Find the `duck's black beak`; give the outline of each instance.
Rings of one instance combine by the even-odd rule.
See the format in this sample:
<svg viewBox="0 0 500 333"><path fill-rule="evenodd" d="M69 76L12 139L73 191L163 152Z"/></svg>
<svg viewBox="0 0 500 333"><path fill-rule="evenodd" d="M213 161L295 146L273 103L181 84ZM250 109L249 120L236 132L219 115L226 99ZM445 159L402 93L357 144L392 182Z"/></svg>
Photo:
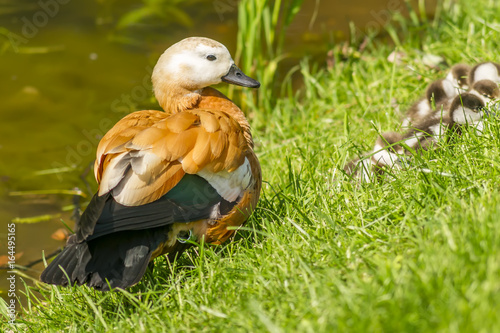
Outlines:
<svg viewBox="0 0 500 333"><path fill-rule="evenodd" d="M251 78L245 75L237 66L233 64L227 74L221 78L222 80L223 81L228 83L246 87L255 88L256 88L260 87L260 83L258 81Z"/></svg>

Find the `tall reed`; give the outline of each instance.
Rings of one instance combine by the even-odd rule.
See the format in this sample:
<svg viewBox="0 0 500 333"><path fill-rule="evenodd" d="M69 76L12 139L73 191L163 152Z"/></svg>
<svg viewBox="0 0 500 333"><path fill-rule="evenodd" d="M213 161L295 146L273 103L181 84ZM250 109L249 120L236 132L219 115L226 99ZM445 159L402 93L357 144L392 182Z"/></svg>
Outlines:
<svg viewBox="0 0 500 333"><path fill-rule="evenodd" d="M235 59L246 73L256 76L261 83L261 87L258 92L255 107L268 110L272 107L277 85L275 81L280 61L287 57L284 53L284 42L287 29L302 6L303 0L293 0L289 1L275 0L240 0L238 7L238 20L237 49ZM247 104L253 104L251 92L246 91L242 103ZM232 89L228 94L232 95Z"/></svg>

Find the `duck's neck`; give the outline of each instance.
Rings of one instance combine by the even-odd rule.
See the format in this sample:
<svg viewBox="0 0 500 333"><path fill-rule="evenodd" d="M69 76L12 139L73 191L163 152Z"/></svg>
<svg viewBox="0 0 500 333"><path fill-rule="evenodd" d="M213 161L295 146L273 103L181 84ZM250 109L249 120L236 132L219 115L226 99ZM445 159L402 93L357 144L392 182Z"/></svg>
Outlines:
<svg viewBox="0 0 500 333"><path fill-rule="evenodd" d="M196 107L200 100L201 99L200 90L191 90L184 88L180 87L176 85L165 83L163 83L154 87L155 92L155 96L163 110L167 113L171 114L181 112Z"/></svg>
<svg viewBox="0 0 500 333"><path fill-rule="evenodd" d="M160 87L155 87L155 95L160 105L166 113L171 114L190 110L191 109L205 109L225 112L238 122L242 128L248 144L253 148L253 142L250 130L250 126L244 114L238 106L216 89L208 87L197 90L191 90L172 85L166 84Z"/></svg>

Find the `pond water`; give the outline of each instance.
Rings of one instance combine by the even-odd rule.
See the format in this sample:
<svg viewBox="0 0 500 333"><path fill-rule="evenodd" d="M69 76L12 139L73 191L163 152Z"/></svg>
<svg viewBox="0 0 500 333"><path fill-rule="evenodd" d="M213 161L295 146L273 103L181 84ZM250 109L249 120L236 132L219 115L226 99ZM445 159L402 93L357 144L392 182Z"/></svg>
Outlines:
<svg viewBox="0 0 500 333"><path fill-rule="evenodd" d="M0 265L6 263L8 224L16 220L16 264L24 265L41 258L41 252L50 253L64 245L64 241L51 238L56 230L64 227L62 221L73 227L71 219L73 198L71 193L60 193L78 187L87 196L81 200L84 205L97 187L89 167L93 162L98 140L116 121L131 111L147 108L159 108L151 96L150 77L151 69L161 52L173 43L185 37L199 35L213 38L225 44L234 55L237 21L236 0L189 0L168 2L176 4L177 14L129 23L141 13L142 2L129 0L119 2L107 0L86 1L56 0L35 1L21 0L0 0L0 151L2 157L0 163ZM287 51L295 56L292 60L308 54L323 58L331 44L348 37L349 21L354 22L360 28L380 28L390 19L390 11L404 9L404 0L354 0L348 1L305 0L303 7L288 30L286 38ZM0 293L4 298L7 287L6 270L0 270ZM37 279L44 265L38 264L26 272ZM136 9L136 17L126 14ZM433 8L432 1L426 8Z"/></svg>

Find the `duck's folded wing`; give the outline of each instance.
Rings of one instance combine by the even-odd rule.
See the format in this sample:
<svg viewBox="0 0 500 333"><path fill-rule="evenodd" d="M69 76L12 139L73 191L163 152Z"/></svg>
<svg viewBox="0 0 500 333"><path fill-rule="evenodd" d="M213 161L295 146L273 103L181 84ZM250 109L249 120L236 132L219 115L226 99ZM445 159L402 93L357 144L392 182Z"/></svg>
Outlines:
<svg viewBox="0 0 500 333"><path fill-rule="evenodd" d="M155 122L150 120L149 126L130 126L131 120L139 124L140 112L132 114L121 121L102 140L99 146L95 169L96 179L100 182L99 196L111 191L116 201L127 206L142 205L159 199L178 183L184 174L208 173L210 175L222 172L232 173L245 163L245 153L249 149L242 130L236 121L223 112L197 110L191 113L186 112L175 114Z"/></svg>
<svg viewBox="0 0 500 333"><path fill-rule="evenodd" d="M237 122L225 113L206 110L197 110L190 113L186 112L175 114L159 120L157 115L150 116L148 122L140 123L140 112L128 116L121 121L104 137L99 146L95 170L96 177L100 183L99 192L89 207L88 217L82 219L78 226L78 239L82 240L92 235L113 232L109 230L129 230L135 228L147 228L177 222L185 222L203 218L209 218L214 209L224 206L233 206L237 200L252 183L252 172L246 157L249 147L242 130ZM174 189L187 174L196 175L206 182L184 186L198 192L197 196L189 194L189 190ZM201 206L192 200L202 200ZM209 191L215 191L215 195Z"/></svg>
<svg viewBox="0 0 500 333"><path fill-rule="evenodd" d="M150 203L139 206L125 206L117 202L109 193L102 196L95 194L90 205L94 209L87 209L82 216L76 231L78 241L84 240L88 241L112 233L130 230L140 230L161 227L175 223L190 222L205 219L217 218L231 210L237 202L231 203L222 198L208 182L199 176L186 174L175 187L159 199Z"/></svg>
<svg viewBox="0 0 500 333"><path fill-rule="evenodd" d="M168 118L168 114L164 112L153 110L145 110L132 113L123 118L115 124L115 126L107 132L101 140L97 149L97 157L94 171L97 182L100 183L101 172L103 167L102 162L102 158L111 150L127 142L131 139L138 133L144 130L163 119Z"/></svg>

